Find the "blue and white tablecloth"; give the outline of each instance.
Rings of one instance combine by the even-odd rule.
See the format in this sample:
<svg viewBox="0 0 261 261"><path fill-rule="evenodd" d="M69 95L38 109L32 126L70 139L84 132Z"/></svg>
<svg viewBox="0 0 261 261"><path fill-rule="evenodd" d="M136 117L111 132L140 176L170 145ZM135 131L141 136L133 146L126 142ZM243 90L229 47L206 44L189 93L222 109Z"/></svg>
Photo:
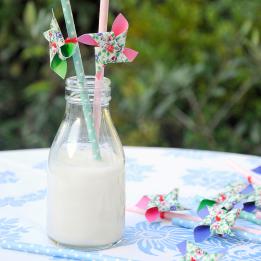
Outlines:
<svg viewBox="0 0 261 261"><path fill-rule="evenodd" d="M0 249L0 260L16 261L65 260L77 259L84 260L180 260L180 255L176 248L176 244L186 239L192 240L192 231L188 229L177 227L166 221L148 224L143 216L133 213L126 213L126 226L124 238L120 244L110 249L97 252L85 252L63 249L56 245L47 238L45 230L45 222L46 174L48 151L47 149L29 150L0 152L0 244L6 248L21 250L29 249L37 254L30 254L19 251ZM243 180L243 178L225 163L227 159L232 160L247 169L252 169L261 163L261 157L194 150L126 147L125 151L126 157L126 174L127 206L133 206L145 194L151 194L166 193L175 187L179 187L182 204L195 208L195 198L200 196L211 197L223 189L225 185L231 182ZM261 260L261 244L245 241L239 238L230 237L226 238L213 237L202 244L203 249L212 252L227 248L229 252L221 259L225 261L232 260ZM47 256L52 254L54 250L65 258Z"/></svg>

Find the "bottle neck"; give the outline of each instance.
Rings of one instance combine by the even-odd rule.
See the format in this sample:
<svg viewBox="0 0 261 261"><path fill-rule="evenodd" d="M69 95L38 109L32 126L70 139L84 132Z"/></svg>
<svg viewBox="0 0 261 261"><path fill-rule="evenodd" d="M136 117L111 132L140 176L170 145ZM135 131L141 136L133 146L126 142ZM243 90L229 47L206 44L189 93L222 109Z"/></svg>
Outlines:
<svg viewBox="0 0 261 261"><path fill-rule="evenodd" d="M66 118L72 118L70 119L80 118L84 119L83 107L82 109L83 104L81 103L74 103L67 100L66 104L66 108L65 113ZM109 113L109 103L105 104L104 103L101 107L101 111L102 115L106 112L107 113ZM92 111L93 113L93 107L96 105L92 103L91 104Z"/></svg>
<svg viewBox="0 0 261 261"><path fill-rule="evenodd" d="M103 108L108 108L111 99L111 95L110 80L105 77L101 80L96 80L94 76L85 76L85 82L81 83L78 82L76 77L71 77L66 80L65 97L68 106L75 107L75 108L85 106L89 104L92 108L96 106L100 106ZM95 95L96 99L93 99Z"/></svg>

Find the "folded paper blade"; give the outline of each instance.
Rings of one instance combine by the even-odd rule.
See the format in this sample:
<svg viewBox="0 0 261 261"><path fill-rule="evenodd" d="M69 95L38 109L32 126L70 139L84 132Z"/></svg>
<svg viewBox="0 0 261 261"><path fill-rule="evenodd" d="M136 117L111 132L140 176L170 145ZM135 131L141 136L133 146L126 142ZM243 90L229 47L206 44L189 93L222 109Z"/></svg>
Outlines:
<svg viewBox="0 0 261 261"><path fill-rule="evenodd" d="M146 209L148 205L148 204L150 201L149 197L145 196L143 196L140 201L136 204L136 206L142 209Z"/></svg>
<svg viewBox="0 0 261 261"><path fill-rule="evenodd" d="M51 69L63 79L65 79L67 71L67 62L65 60L61 60L58 55L57 53L52 60L51 63Z"/></svg>
<svg viewBox="0 0 261 261"><path fill-rule="evenodd" d="M128 29L129 25L127 19L121 14L119 14L115 19L112 26L112 31L114 32L115 36L117 36L123 33L128 31Z"/></svg>
<svg viewBox="0 0 261 261"><path fill-rule="evenodd" d="M157 207L154 207L147 209L145 213L145 215L146 219L150 222L156 221L160 216L160 213Z"/></svg>
<svg viewBox="0 0 261 261"><path fill-rule="evenodd" d="M208 225L200 225L195 228L193 234L194 232L194 238L195 242L202 242L206 239L211 235L210 228L210 226Z"/></svg>
<svg viewBox="0 0 261 261"><path fill-rule="evenodd" d="M95 46L95 47L99 46L98 42L94 40L90 34L83 34L85 35L80 35L82 36L78 37L78 42L82 43L86 45Z"/></svg>
<svg viewBox="0 0 261 261"><path fill-rule="evenodd" d="M257 174L261 175L261 166L259 166L253 169L251 170Z"/></svg>
<svg viewBox="0 0 261 261"><path fill-rule="evenodd" d="M67 64L66 60L72 56L74 54L75 50L75 40L73 39L69 39L70 42L66 43L62 34L60 28L56 19L53 12L53 16L50 25L50 29L42 34L44 35L44 36L49 43L50 65L51 69L62 78L64 79L66 77L67 69Z"/></svg>

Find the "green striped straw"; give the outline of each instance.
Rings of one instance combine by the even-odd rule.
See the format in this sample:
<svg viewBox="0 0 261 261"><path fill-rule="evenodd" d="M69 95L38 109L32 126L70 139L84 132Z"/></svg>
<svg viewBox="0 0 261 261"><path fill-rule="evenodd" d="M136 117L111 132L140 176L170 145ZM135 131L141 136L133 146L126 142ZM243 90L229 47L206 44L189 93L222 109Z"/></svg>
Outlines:
<svg viewBox="0 0 261 261"><path fill-rule="evenodd" d="M89 138L92 144L92 149L94 158L97 160L101 160L101 156L99 146L98 144L92 116L92 111L90 101L88 95L89 94L85 95L84 91L85 75L81 56L80 49L78 44L77 42L73 58L73 60L76 73L78 82L80 86L80 94L83 104L83 111L87 127L87 130ZM69 0L61 0L62 7L67 29L68 35L71 39L77 37L74 21L72 13L71 5Z"/></svg>
<svg viewBox="0 0 261 261"><path fill-rule="evenodd" d="M241 211L240 216L240 218L244 219L256 224L261 225L261 219L258 219L254 213L250 213L245 211Z"/></svg>

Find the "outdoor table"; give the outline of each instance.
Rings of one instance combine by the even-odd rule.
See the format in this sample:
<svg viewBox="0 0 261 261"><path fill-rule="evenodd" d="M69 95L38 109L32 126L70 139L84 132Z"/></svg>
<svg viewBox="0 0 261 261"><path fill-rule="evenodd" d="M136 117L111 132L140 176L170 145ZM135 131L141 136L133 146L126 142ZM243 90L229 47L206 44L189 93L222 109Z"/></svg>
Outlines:
<svg viewBox="0 0 261 261"><path fill-rule="evenodd" d="M4 151L0 152L0 247L0 261L74 260L162 260L180 260L181 256L175 245L184 240L193 240L192 230L176 226L169 221L147 222L144 216L136 213L126 212L125 234L121 242L114 247L106 250L94 252L87 252L60 247L47 238L45 227L46 207L46 185L48 149L34 149L30 150ZM161 148L125 147L126 163L126 207L135 205L143 195L158 194L164 194L169 192L175 187L179 188L180 200L183 204L193 209L197 208L198 198L203 196L208 198L215 195L230 183L246 180L226 162L232 162L238 166L249 170L261 165L261 157L229 153L183 149ZM214 236L199 245L208 252L216 252L227 247L227 252L221 260L261 260L261 244L244 240L234 236L224 237ZM36 254L28 253L21 251L28 251Z"/></svg>

